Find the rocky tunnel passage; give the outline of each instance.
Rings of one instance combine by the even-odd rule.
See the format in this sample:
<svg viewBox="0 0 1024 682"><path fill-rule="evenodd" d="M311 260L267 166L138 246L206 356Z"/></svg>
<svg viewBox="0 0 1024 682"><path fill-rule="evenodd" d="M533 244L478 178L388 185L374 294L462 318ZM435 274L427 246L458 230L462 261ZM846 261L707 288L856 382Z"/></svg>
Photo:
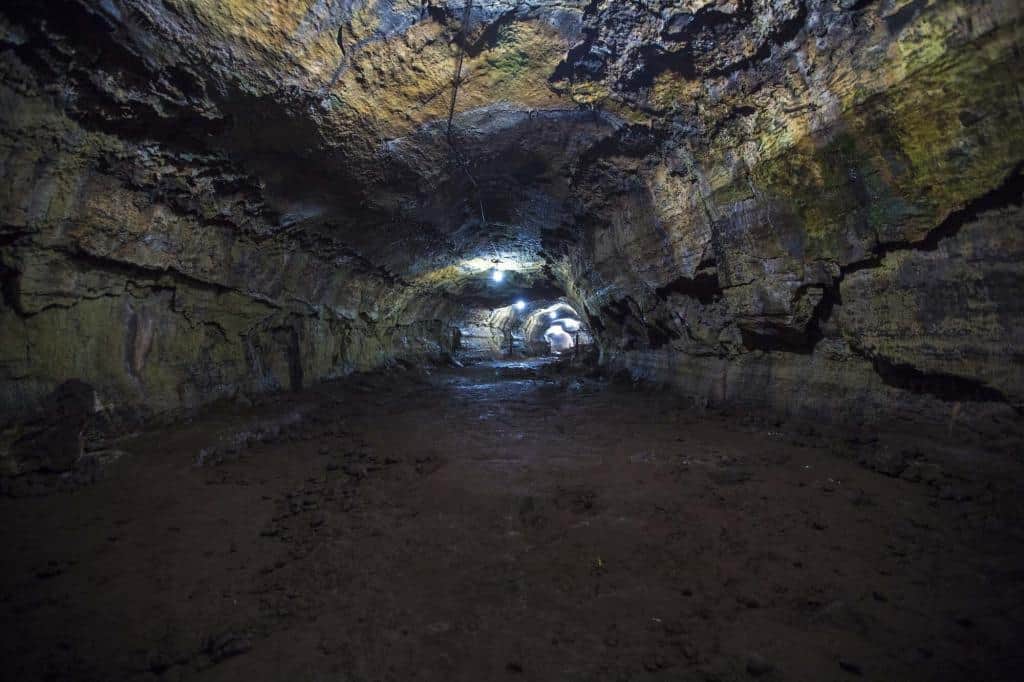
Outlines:
<svg viewBox="0 0 1024 682"><path fill-rule="evenodd" d="M16 494L93 481L131 433L318 391L369 371L440 372L493 368L512 383L559 356L558 370L644 388L698 411L829 430L863 444L889 433L925 432L955 445L982 469L1024 444L1024 123L1020 93L1024 15L1012 0L51 0L7 0L0 14L0 483ZM870 467L900 476L906 469L867 456Z"/></svg>
<svg viewBox="0 0 1024 682"><path fill-rule="evenodd" d="M606 368L674 387L698 403L750 406L828 422L947 424L952 409L970 431L992 438L1020 416L1022 386L1020 289L1022 128L1018 98L1020 18L1018 3L761 1L675 2L242 2L69 0L54 3L10 2L3 12L2 198L0 406L6 411L31 412L63 382L74 378L95 387L99 402L134 416L181 412L224 398L306 386L352 372L451 352L457 319L511 302L489 298L480 276L493 266L508 269L526 300L567 300L585 319Z"/></svg>
<svg viewBox="0 0 1024 682"><path fill-rule="evenodd" d="M583 352L593 345L593 336L574 308L563 300L547 301L531 301L518 297L512 304L493 309L483 308L469 309L461 319L456 320L458 341L455 346L458 357L464 360L505 358L518 356L535 357L558 355L571 351Z"/></svg>

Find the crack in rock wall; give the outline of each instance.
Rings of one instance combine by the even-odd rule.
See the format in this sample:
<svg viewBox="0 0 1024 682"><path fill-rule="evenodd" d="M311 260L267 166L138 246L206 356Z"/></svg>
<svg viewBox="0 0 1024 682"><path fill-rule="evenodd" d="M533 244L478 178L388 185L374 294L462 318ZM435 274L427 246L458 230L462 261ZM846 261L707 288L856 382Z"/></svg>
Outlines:
<svg viewBox="0 0 1024 682"><path fill-rule="evenodd" d="M99 401L116 409L151 413L188 408L240 394L295 388L406 357L440 354L450 349L451 336L443 301L415 311L406 303L401 317L392 302L410 297L401 282L340 244L289 228L264 199L263 183L222 154L180 151L155 142L139 142L88 128L73 120L27 66L8 51L4 83L0 88L0 152L3 168L0 268L4 284L0 323L0 410L15 414L30 410L59 384L77 378L95 387Z"/></svg>
<svg viewBox="0 0 1024 682"><path fill-rule="evenodd" d="M803 30L724 81L725 66L696 62L683 69L661 71L645 89L625 76L627 60L608 58L600 70L571 71L574 82L603 83L617 100L641 97L655 107L660 86L688 90L689 115L674 113L676 129L632 125L579 171L579 222L588 226L576 245L564 252L562 270L573 280L598 336L608 365L630 371L635 377L671 384L701 403L771 409L777 413L850 423L950 422L951 415L989 433L1010 431L1024 403L1021 350L1021 166L1024 138L1018 87L1021 32L1015 9L1000 3L982 6L969 22L953 3L861 5L855 12L824 15L824 5L809 13ZM847 58L823 51L840 41L858 46ZM593 25L597 43L616 40L616 30Z"/></svg>

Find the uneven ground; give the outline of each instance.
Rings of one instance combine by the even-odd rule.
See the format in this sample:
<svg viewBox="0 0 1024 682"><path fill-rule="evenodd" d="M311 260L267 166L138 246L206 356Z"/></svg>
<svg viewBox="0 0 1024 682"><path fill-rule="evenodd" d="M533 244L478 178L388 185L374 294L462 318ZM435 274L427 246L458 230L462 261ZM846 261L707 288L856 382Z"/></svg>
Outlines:
<svg viewBox="0 0 1024 682"><path fill-rule="evenodd" d="M837 440L792 425L686 410L671 397L525 366L487 364L426 374L371 375L204 416L190 425L135 438L97 484L43 497L0 499L0 661L0 678L15 680L201 679L206 680L727 680L753 677L782 680L1020 680L1024 639L1024 535L1021 530L1020 466L996 454L970 456L944 451L941 471L934 463L939 445ZM857 464L860 456L884 470L907 449L915 454L886 475Z"/></svg>

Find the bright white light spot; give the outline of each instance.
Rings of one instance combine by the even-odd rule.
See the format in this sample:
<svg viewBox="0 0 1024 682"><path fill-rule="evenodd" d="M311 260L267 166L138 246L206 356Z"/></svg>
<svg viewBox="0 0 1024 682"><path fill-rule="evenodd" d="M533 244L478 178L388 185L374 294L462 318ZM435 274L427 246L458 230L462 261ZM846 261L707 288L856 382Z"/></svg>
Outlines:
<svg viewBox="0 0 1024 682"><path fill-rule="evenodd" d="M549 343L552 351L556 353L561 353L574 347L574 338L559 326L552 326L545 332L544 336L545 340Z"/></svg>
<svg viewBox="0 0 1024 682"><path fill-rule="evenodd" d="M515 303L515 308L520 311L524 310L526 307L526 302L522 300L520 300Z"/></svg>
<svg viewBox="0 0 1024 682"><path fill-rule="evenodd" d="M553 311L549 314L550 320L554 320L558 318L558 313L557 311Z"/></svg>
<svg viewBox="0 0 1024 682"><path fill-rule="evenodd" d="M505 276L504 271L499 270L495 270L492 274L492 278L494 282L499 283L503 281Z"/></svg>

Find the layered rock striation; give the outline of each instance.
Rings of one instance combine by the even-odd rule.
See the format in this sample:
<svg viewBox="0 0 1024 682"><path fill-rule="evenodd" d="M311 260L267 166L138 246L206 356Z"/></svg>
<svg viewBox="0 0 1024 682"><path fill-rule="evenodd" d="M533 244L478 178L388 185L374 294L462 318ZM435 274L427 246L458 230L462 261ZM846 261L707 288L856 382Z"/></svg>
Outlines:
<svg viewBox="0 0 1024 682"><path fill-rule="evenodd" d="M94 387L100 404L145 413L181 410L240 393L295 388L359 369L450 350L455 322L507 305L512 291L552 300L563 294L584 317L607 367L673 386L702 404L734 405L838 422L956 424L988 436L1012 431L1024 402L1022 179L1024 127L1020 94L1022 11L1017 2L798 0L653 1L154 0L12 1L0 11L0 282L0 411L32 411L61 384L73 378ZM509 290L485 286L492 266L510 271Z"/></svg>

